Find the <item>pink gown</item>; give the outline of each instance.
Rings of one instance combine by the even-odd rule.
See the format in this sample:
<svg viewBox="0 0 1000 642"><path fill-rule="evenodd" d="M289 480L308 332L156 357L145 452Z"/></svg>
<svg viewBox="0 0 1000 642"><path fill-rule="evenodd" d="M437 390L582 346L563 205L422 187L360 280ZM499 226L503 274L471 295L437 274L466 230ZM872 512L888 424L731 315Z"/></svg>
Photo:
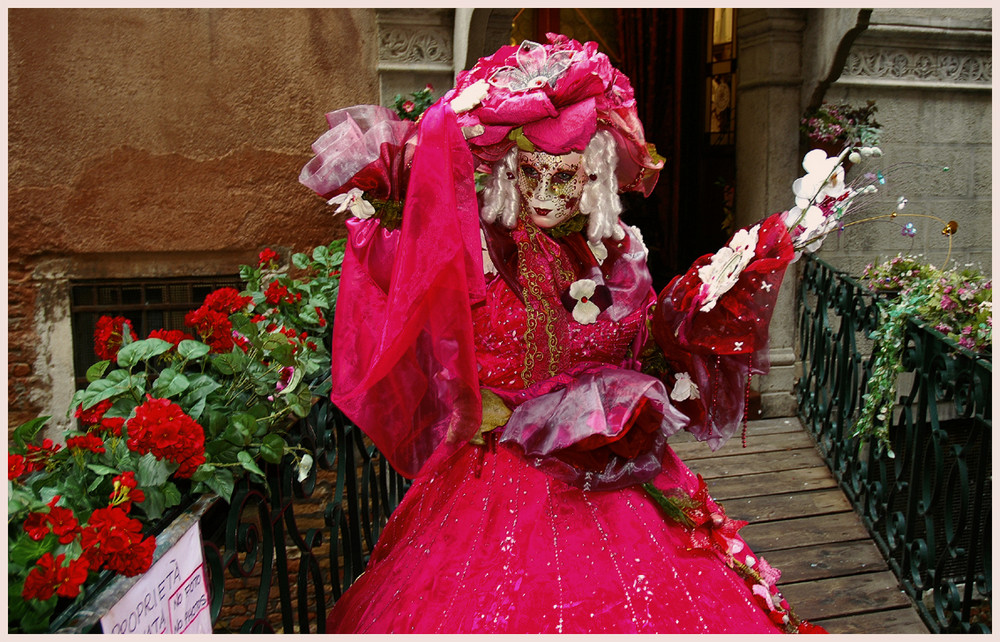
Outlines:
<svg viewBox="0 0 1000 642"><path fill-rule="evenodd" d="M645 250L633 231L621 242L605 241L609 255L601 266L585 253L582 235L557 243L523 220L509 238L500 233L495 243L517 249L507 267L515 283L494 275L487 280L485 300L472 308L480 384L517 409L506 427L487 434L484 447L466 443L449 460L420 474L384 529L365 572L336 604L329 617L328 631L343 633L779 633L789 618L773 585L779 574L756 557L734 531L741 523L729 520L709 497L704 502L732 529L716 529L724 550L711 545L711 530L702 528L703 539L668 518L635 479L651 479L658 489L697 495L700 481L665 444L666 436L691 425L693 415L705 422L705 398L672 401L663 385L636 371L638 351L646 337L646 318L655 299L644 264ZM561 294L582 273L606 284L611 299L592 324L579 324ZM771 221L777 249L763 247L761 254L783 255L767 282L779 281L787 258L788 236ZM733 570L730 559L752 566L763 578L756 588ZM661 296L661 308L683 298L680 279ZM738 420L743 406L731 400L727 421ZM718 371L719 382L704 381L703 395L727 381ZM744 301L756 291L749 279L742 285ZM693 366L694 356L680 355L674 362ZM355 223L352 232L375 222ZM742 293L729 291L731 301Z"/></svg>
<svg viewBox="0 0 1000 642"><path fill-rule="evenodd" d="M423 114L418 143L412 150L394 141L410 139L386 130L381 108L358 108L330 114L331 131L313 146L319 157L304 170L302 181L326 197L357 187L372 199L405 200L401 228L388 230L376 218L351 220L333 332L333 401L365 432L398 471L415 480L383 531L365 571L332 607L326 630L337 633L738 633L818 630L797 619L776 588L779 573L751 552L736 531L745 523L727 518L703 485L666 444L671 435L686 429L715 449L733 435L742 420L749 374L766 370L767 327L781 277L793 254L788 233L777 215L739 234L718 255L704 257L656 297L645 265L646 251L637 232L623 225L624 239L591 246L579 231L551 238L523 217L513 231L479 223L471 155L453 112L437 105ZM651 337L662 351L655 378L641 369ZM481 419L499 405L511 411L497 427L480 435ZM657 490L684 517L669 517L653 497Z"/></svg>

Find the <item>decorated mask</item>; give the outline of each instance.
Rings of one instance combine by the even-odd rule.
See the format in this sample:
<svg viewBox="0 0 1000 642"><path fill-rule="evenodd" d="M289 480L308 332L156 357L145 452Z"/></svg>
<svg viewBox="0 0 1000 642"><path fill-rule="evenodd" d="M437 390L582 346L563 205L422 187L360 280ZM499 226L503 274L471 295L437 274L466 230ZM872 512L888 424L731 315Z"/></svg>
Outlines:
<svg viewBox="0 0 1000 642"><path fill-rule="evenodd" d="M539 228L549 229L577 215L580 196L588 179L581 165L582 154L574 152L562 155L554 155L539 151L530 152L518 151L517 188L529 216Z"/></svg>

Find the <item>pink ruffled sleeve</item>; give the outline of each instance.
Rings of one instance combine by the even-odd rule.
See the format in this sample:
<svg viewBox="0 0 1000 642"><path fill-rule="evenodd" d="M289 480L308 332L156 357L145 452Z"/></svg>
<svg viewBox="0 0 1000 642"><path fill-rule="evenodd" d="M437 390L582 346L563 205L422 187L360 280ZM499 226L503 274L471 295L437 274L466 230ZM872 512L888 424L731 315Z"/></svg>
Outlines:
<svg viewBox="0 0 1000 642"><path fill-rule="evenodd" d="M471 155L450 107L440 102L426 111L421 119L404 204L401 229L387 232L375 219L349 221L349 236L333 329L332 399L373 441L395 469L409 478L449 457L477 431L481 418L481 403L474 346L470 304L483 298L482 256Z"/></svg>
<svg viewBox="0 0 1000 642"><path fill-rule="evenodd" d="M675 405L691 419L687 430L716 450L735 433L743 418L750 374L766 374L769 365L767 355L768 328L784 272L793 257L792 241L779 213L756 225L740 231L725 249L698 259L686 273L675 278L659 295L652 322L652 335L664 354L669 370L665 378Z"/></svg>

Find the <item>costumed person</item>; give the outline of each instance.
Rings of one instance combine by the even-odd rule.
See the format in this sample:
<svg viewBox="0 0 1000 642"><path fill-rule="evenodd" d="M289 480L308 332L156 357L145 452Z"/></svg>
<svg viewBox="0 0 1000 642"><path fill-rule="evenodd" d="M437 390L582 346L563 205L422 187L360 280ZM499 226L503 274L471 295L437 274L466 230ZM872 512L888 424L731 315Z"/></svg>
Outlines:
<svg viewBox="0 0 1000 642"><path fill-rule="evenodd" d="M740 428L750 375L766 371L767 327L784 270L793 257L793 240L779 214L739 233L717 254L704 257L657 296L653 291L640 232L620 221L620 192L650 193L661 165L638 120L631 84L595 46L549 34L550 43L504 47L459 76L456 85L413 124L378 106L358 106L327 114L330 130L313 145L316 154L299 179L351 217L334 326L332 400L369 436L395 469L414 481L381 534L367 568L329 613L328 632L475 633L737 633L823 630L798 619L775 586L779 573L749 549L736 531L746 523L729 518L666 443L671 434L687 429L716 449Z"/></svg>

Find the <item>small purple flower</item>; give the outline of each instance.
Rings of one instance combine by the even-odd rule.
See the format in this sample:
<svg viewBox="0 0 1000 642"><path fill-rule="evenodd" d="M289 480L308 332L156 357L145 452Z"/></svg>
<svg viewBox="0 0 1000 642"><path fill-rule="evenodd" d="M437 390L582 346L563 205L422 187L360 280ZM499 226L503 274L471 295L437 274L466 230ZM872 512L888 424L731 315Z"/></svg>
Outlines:
<svg viewBox="0 0 1000 642"><path fill-rule="evenodd" d="M974 342L971 338L967 337L961 337L958 342L959 345L965 348L969 349L973 349L976 347Z"/></svg>
<svg viewBox="0 0 1000 642"><path fill-rule="evenodd" d="M942 310L951 310L957 308L957 304L949 296L944 295L941 300L940 306Z"/></svg>
<svg viewBox="0 0 1000 642"><path fill-rule="evenodd" d="M952 328L948 325L943 323L941 323L935 326L935 330L943 334L947 334L951 332Z"/></svg>
<svg viewBox="0 0 1000 642"><path fill-rule="evenodd" d="M908 223L901 229L901 235L909 237L915 237L916 233L916 228L912 223Z"/></svg>

